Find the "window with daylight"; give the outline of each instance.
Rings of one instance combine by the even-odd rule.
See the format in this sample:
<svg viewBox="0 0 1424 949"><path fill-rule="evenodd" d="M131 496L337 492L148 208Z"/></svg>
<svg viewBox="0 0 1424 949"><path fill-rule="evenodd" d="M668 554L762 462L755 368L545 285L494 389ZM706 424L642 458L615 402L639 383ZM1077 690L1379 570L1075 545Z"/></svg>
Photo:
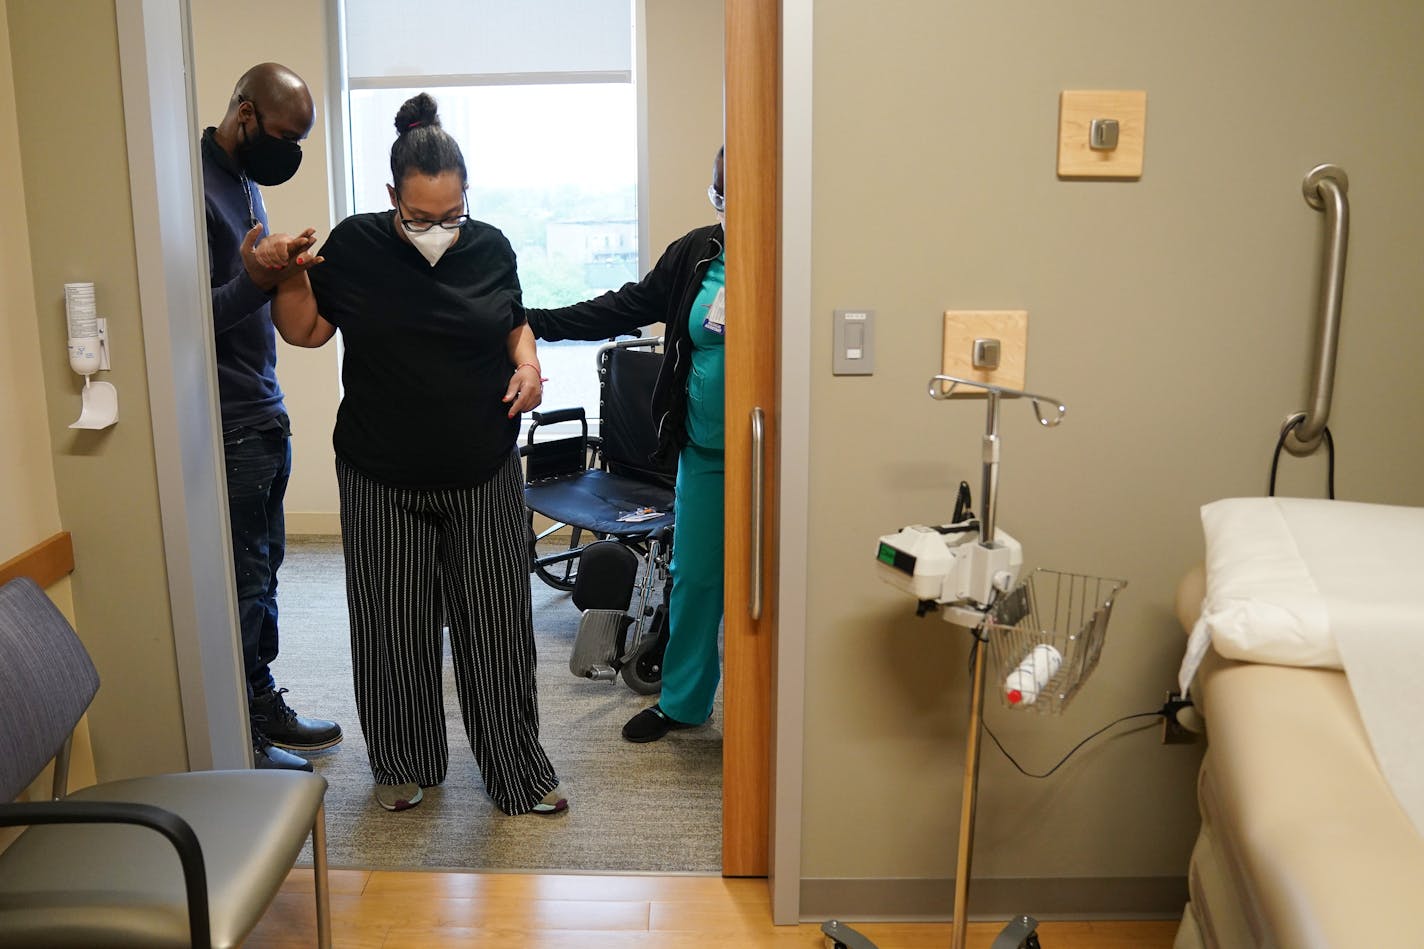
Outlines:
<svg viewBox="0 0 1424 949"><path fill-rule="evenodd" d="M388 209L389 149L395 135L392 119L403 101L424 90L436 98L443 127L459 142L468 166L470 215L502 229L515 249L526 306L555 307L577 302L639 279L638 108L633 76L633 0L344 0L344 42L349 115L350 213ZM598 415L598 385L594 361L598 343L538 343L546 378L544 408L584 405L591 421Z"/></svg>

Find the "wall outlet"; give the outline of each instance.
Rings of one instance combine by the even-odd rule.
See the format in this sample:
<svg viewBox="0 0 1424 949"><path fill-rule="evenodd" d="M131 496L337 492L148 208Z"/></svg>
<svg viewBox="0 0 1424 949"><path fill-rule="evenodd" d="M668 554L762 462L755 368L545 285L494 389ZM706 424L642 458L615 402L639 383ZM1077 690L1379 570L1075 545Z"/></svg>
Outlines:
<svg viewBox="0 0 1424 949"><path fill-rule="evenodd" d="M1199 740L1200 734L1183 726L1178 715L1185 710L1194 712L1194 703L1189 699L1183 699L1177 691L1169 691L1163 707L1162 744L1193 744Z"/></svg>

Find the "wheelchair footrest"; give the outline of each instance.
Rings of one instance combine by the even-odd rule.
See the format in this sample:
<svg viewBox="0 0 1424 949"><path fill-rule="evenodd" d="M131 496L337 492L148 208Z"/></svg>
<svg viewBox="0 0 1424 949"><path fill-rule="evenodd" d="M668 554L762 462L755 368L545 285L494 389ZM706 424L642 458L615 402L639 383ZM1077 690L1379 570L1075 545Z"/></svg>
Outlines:
<svg viewBox="0 0 1424 949"><path fill-rule="evenodd" d="M623 611L602 609L585 610L581 617L569 664L570 671L576 676L600 679L613 677L613 663L618 657L619 644L626 630L633 623L633 618ZM595 675L595 670L609 669L608 676Z"/></svg>

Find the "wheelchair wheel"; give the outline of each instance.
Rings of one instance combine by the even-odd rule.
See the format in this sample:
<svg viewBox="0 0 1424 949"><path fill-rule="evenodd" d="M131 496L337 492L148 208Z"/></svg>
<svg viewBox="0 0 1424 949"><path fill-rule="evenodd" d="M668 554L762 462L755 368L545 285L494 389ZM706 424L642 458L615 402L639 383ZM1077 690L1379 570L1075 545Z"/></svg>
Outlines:
<svg viewBox="0 0 1424 949"><path fill-rule="evenodd" d="M572 591L577 577L579 558L575 555L561 561L545 564L540 563L541 556L550 556L557 553L565 553L577 551L582 545L583 529L576 527L569 528L570 538L567 547L560 550L547 550L541 554L538 538L533 528L533 517L531 512L530 519L530 553L533 572L547 585L559 591L568 592ZM551 545L559 542L557 532L546 544Z"/></svg>
<svg viewBox="0 0 1424 949"><path fill-rule="evenodd" d="M622 666L620 674L625 684L636 693L644 695L655 694L661 690L662 666L668 640L667 610L665 605L659 605L650 620L654 635L648 637L643 647L631 661Z"/></svg>

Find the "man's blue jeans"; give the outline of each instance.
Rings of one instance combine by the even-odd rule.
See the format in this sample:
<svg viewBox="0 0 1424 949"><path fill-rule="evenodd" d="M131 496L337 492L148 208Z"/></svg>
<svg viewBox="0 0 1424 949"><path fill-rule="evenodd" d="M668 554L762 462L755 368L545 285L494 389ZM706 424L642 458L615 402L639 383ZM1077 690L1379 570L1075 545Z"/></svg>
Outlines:
<svg viewBox="0 0 1424 949"><path fill-rule="evenodd" d="M228 499L243 657L250 698L271 691L276 685L269 666L278 654L277 573L285 554L285 532L283 502L290 474L291 457L287 415L255 427L241 427L223 432Z"/></svg>

